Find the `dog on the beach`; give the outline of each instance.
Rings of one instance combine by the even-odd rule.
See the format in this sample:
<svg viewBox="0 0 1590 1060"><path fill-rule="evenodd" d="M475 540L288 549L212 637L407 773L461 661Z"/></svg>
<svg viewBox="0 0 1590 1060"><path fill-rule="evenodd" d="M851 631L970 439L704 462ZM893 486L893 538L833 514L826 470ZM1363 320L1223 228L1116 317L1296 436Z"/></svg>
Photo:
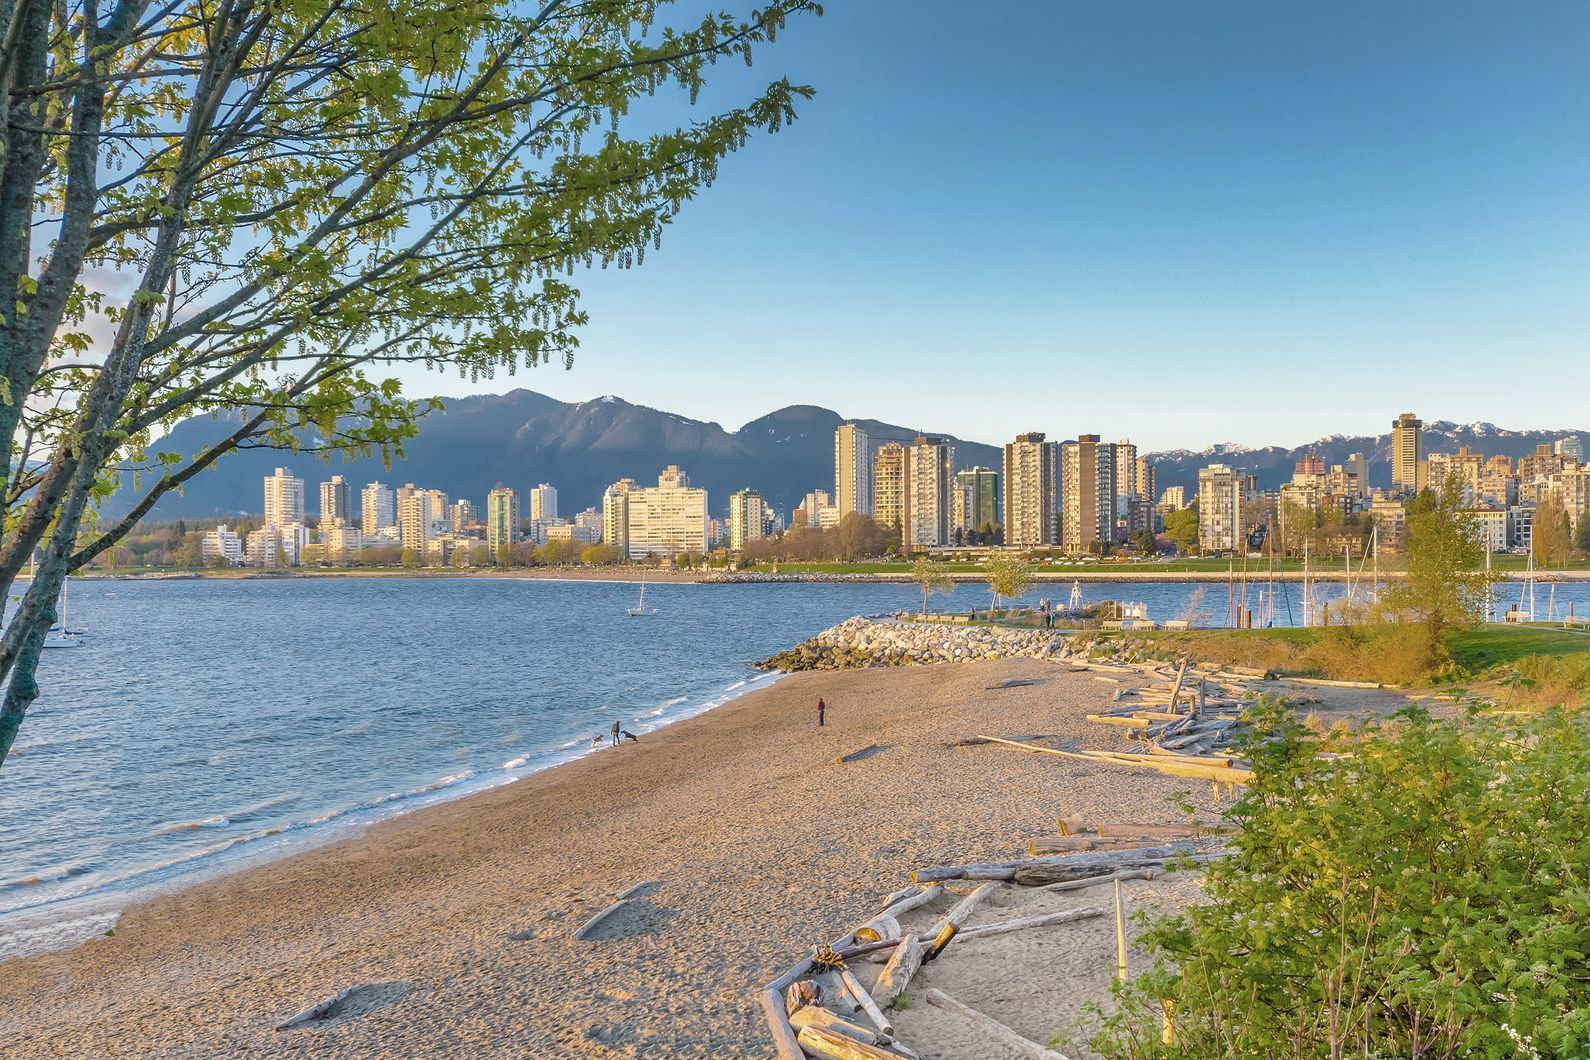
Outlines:
<svg viewBox="0 0 1590 1060"><path fill-rule="evenodd" d="M638 742L638 737L634 734L624 729L621 734L621 735L631 741Z"/></svg>

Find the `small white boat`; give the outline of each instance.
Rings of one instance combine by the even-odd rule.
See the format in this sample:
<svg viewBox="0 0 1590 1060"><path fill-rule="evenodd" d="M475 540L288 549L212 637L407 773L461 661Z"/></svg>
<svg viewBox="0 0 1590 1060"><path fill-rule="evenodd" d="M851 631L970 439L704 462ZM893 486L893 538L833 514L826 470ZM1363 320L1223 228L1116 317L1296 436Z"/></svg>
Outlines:
<svg viewBox="0 0 1590 1060"><path fill-rule="evenodd" d="M41 645L42 649L53 649L79 647L81 643L79 638L87 631L71 628L68 623L68 600L66 584L63 580L60 598L60 614L59 623L48 630Z"/></svg>
<svg viewBox="0 0 1590 1060"><path fill-rule="evenodd" d="M655 607L647 609L644 600L645 582L643 577L641 582L639 600L636 606L628 609L626 613L630 618L655 616L658 612Z"/></svg>

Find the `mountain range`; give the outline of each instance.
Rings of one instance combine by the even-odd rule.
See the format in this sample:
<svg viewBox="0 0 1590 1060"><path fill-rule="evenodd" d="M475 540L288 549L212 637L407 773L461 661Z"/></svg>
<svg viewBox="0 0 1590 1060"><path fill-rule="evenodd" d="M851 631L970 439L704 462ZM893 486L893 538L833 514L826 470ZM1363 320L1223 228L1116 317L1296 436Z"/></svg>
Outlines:
<svg viewBox="0 0 1590 1060"><path fill-rule="evenodd" d="M315 456L259 449L233 453L190 481L180 495L170 494L151 512L149 519L212 518L262 510L262 478L281 466L304 478L309 511L318 512L318 483L337 473L352 482L355 492L367 482L414 483L482 504L489 489L503 483L524 490L544 481L556 485L563 514L598 505L606 485L626 476L648 486L667 463L686 470L693 485L707 488L712 511L723 511L730 493L746 487L758 489L775 507L789 511L813 488L833 489L833 431L846 420L831 410L809 405L788 405L735 430L608 397L573 404L520 388L505 394L455 398L423 419L420 435L405 446L407 458L386 469L378 457L326 463ZM1373 484L1389 486L1389 433L1376 437L1331 436L1302 447L1252 449L1232 444L1145 454L1156 463L1159 486L1196 486L1198 468L1222 461L1257 474L1261 486L1272 487L1288 479L1299 456L1316 453L1329 465L1356 451L1369 454ZM1590 438L1590 431L1507 431L1482 423L1459 425L1438 420L1424 426L1428 451L1454 451L1464 443L1487 455L1522 456L1539 444L1577 433ZM228 430L227 419L206 416L181 423L155 447L189 454ZM1000 467L1001 447L949 437L959 467ZM870 419L856 419L874 443L908 441L924 431ZM128 488L111 500L110 510L130 506L136 496Z"/></svg>

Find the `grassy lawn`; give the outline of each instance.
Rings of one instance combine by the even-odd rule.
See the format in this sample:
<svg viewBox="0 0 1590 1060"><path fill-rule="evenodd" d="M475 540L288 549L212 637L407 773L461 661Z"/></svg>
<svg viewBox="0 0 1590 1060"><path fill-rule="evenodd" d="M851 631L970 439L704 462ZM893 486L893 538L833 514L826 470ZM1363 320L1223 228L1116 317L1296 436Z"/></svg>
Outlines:
<svg viewBox="0 0 1590 1060"><path fill-rule="evenodd" d="M1418 627L1385 625L1250 630L1206 630L1100 634L1102 640L1120 642L1127 638L1168 658L1186 654L1200 661L1263 668L1291 675L1417 686L1483 683L1510 687L1523 699L1538 705L1549 702L1582 702L1590 691L1590 635L1547 626L1485 626L1448 631L1445 640L1446 664L1432 667Z"/></svg>

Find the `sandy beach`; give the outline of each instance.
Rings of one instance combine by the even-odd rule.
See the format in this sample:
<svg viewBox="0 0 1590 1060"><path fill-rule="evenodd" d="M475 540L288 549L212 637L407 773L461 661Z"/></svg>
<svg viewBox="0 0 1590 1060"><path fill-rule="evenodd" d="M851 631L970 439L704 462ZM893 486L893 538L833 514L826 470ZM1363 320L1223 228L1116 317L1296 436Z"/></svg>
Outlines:
<svg viewBox="0 0 1590 1060"><path fill-rule="evenodd" d="M1208 785L957 741L973 735L1061 734L1080 747L1119 748L1119 734L1082 719L1109 702L1111 685L1053 664L1022 660L798 675L657 734L494 790L381 823L361 837L150 900L125 911L112 938L0 967L0 1034L8 1056L228 1055L633 1057L771 1055L751 991L822 939L863 918L917 866L1019 856L1030 837L1053 834L1057 813L1142 821L1175 821L1168 797L1185 790L1203 814L1215 813ZM296 1031L274 1029L292 1014L357 983L381 985L370 1012ZM658 884L599 940L572 941L572 930L627 889L648 880ZM836 757L875 742L881 753L841 766ZM828 700L828 725L816 727L816 696ZM1011 677L1039 680L1016 688L989 687Z"/></svg>

